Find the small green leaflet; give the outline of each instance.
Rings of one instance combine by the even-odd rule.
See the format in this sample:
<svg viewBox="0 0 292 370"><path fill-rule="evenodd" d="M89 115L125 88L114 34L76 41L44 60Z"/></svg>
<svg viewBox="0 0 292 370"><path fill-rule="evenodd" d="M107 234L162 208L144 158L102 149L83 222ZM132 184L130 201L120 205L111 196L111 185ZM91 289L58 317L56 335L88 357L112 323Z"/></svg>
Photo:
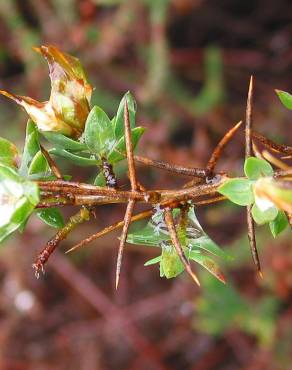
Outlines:
<svg viewBox="0 0 292 370"><path fill-rule="evenodd" d="M49 208L47 209L41 209L36 211L37 216L45 223L50 226L57 228L61 228L65 225L62 214L61 214L59 209L57 208Z"/></svg>
<svg viewBox="0 0 292 370"><path fill-rule="evenodd" d="M231 201L236 204L243 206L251 205L254 201L254 197L252 189L252 182L247 179L235 178L225 181L220 187L219 185L218 191L219 193L225 196Z"/></svg>
<svg viewBox="0 0 292 370"><path fill-rule="evenodd" d="M284 211L280 211L279 209L277 217L272 221L269 224L270 230L274 238L276 238L289 224L287 217Z"/></svg>
<svg viewBox="0 0 292 370"><path fill-rule="evenodd" d="M90 112L86 121L84 136L85 143L91 152L96 155L101 159L103 157L107 158L112 149L116 142L113 125L111 121L105 112L99 107L95 105Z"/></svg>
<svg viewBox="0 0 292 370"><path fill-rule="evenodd" d="M38 187L34 182L28 181L19 176L17 172L14 169L3 164L0 164L0 241L3 241L6 237L24 224L32 212L39 201L39 191Z"/></svg>
<svg viewBox="0 0 292 370"><path fill-rule="evenodd" d="M209 257L208 256L197 253L191 251L189 257L192 260L196 262L202 266L206 269L220 281L223 283L225 283L225 279L222 273L221 272L219 267L216 262Z"/></svg>
<svg viewBox="0 0 292 370"><path fill-rule="evenodd" d="M277 216L278 212L278 209L274 206L272 206L264 210L262 210L259 208L258 207L256 203L255 203L252 208L252 216L254 220L257 224L262 225L269 222L274 220Z"/></svg>
<svg viewBox="0 0 292 370"><path fill-rule="evenodd" d="M33 175L37 174L39 177L40 178L38 179L47 177L51 175L51 173L49 165L46 159L41 151L38 151L32 160L29 167L28 174L29 175Z"/></svg>
<svg viewBox="0 0 292 370"><path fill-rule="evenodd" d="M32 160L37 153L40 149L39 139L39 135L36 124L31 120L28 120L26 130L26 134L25 143L23 151L21 165L19 171L19 173L23 176L28 176L29 166Z"/></svg>
<svg viewBox="0 0 292 370"><path fill-rule="evenodd" d="M99 186L106 186L106 180L102 172L100 172L96 177L94 181L94 185Z"/></svg>
<svg viewBox="0 0 292 370"><path fill-rule="evenodd" d="M76 141L62 134L54 132L50 132L46 131L41 133L43 134L42 135L51 143L56 147L67 150L77 152L86 151L88 147L84 144L78 141Z"/></svg>
<svg viewBox="0 0 292 370"><path fill-rule="evenodd" d="M90 155L89 153L81 153L75 154L68 151L64 149L58 148L53 148L49 150L49 153L53 155L65 158L75 164L75 165L87 167L85 166L96 166L101 164L101 161L94 158L94 155Z"/></svg>
<svg viewBox="0 0 292 370"><path fill-rule="evenodd" d="M135 118L137 106L136 102L134 98L130 92L127 92L123 97L119 105L117 113L114 119L113 118L114 130L114 134L116 139L120 139L124 134L124 109L125 101L127 100L129 115L130 121L130 125L133 129L135 126Z"/></svg>
<svg viewBox="0 0 292 370"><path fill-rule="evenodd" d="M251 180L256 180L261 177L272 176L274 172L272 166L266 161L265 160L254 157L250 157L246 159L244 166L244 171L247 177Z"/></svg>
<svg viewBox="0 0 292 370"><path fill-rule="evenodd" d="M166 244L162 246L162 249L160 265L160 277L164 276L168 279L176 277L184 271L184 266L179 257L174 247L173 247L170 242L168 245Z"/></svg>
<svg viewBox="0 0 292 370"><path fill-rule="evenodd" d="M147 262L144 263L144 266L149 266L155 264L160 263L161 259L162 259L161 255L158 256L152 259L147 261Z"/></svg>
<svg viewBox="0 0 292 370"><path fill-rule="evenodd" d="M16 166L16 160L18 155L18 151L15 145L9 141L5 139L0 137L0 163L2 163L6 164L10 166Z"/></svg>
<svg viewBox="0 0 292 370"><path fill-rule="evenodd" d="M275 90L280 100L285 107L291 110L292 110L292 95L287 92L279 90Z"/></svg>
<svg viewBox="0 0 292 370"><path fill-rule="evenodd" d="M127 242L134 244L140 244L150 246L160 247L162 251L161 255L145 263L145 265L151 265L156 263L160 263L160 276L164 276L170 278L177 276L185 269L176 251L171 242L171 239L164 223L163 212L158 206L158 210L145 227L141 230L129 234ZM187 256L200 264L207 269L223 282L223 278L216 263L210 257L206 257L202 252L207 252L219 257L227 259L231 258L211 240L203 230L196 217L193 205L188 210L188 219L185 234L181 235L182 230L178 232L181 242L185 241L183 247ZM172 214L177 222L180 215L180 209L175 209Z"/></svg>

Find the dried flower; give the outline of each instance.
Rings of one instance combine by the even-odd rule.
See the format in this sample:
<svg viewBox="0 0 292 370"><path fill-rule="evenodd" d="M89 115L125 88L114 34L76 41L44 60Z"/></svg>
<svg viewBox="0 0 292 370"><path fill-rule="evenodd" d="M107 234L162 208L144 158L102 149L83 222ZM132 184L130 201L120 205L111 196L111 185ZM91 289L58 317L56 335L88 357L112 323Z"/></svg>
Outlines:
<svg viewBox="0 0 292 370"><path fill-rule="evenodd" d="M88 82L84 71L78 59L70 55L63 53L54 46L43 46L34 49L45 57L48 63L51 82L51 93L49 101L43 102L39 102L29 97L16 95L0 89L0 93L12 99L24 108L41 131L55 131L71 137L78 137L82 134L90 108L89 104L92 92L92 87Z"/></svg>
<svg viewBox="0 0 292 370"><path fill-rule="evenodd" d="M254 186L254 190L256 202L258 206L260 205L261 210L265 210L272 207L274 205L279 209L281 209L289 213L292 213L292 186L291 181L277 181L271 178L267 177L268 178L262 178L257 181Z"/></svg>

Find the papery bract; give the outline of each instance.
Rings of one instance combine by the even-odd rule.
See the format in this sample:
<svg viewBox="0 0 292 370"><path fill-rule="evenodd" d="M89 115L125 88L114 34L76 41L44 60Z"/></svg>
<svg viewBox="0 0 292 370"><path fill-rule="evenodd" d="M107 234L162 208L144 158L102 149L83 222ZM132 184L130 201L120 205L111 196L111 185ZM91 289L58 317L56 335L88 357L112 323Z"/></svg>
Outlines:
<svg viewBox="0 0 292 370"><path fill-rule="evenodd" d="M17 95L1 90L0 93L10 98L23 107L41 131L52 131L61 133L67 136L78 137L82 134L87 116L90 110L90 102L92 91L92 87L88 82L84 71L78 59L70 55L63 53L53 46L43 46L34 49L45 57L48 63L51 82L51 93L49 101L43 102L39 102L29 97Z"/></svg>

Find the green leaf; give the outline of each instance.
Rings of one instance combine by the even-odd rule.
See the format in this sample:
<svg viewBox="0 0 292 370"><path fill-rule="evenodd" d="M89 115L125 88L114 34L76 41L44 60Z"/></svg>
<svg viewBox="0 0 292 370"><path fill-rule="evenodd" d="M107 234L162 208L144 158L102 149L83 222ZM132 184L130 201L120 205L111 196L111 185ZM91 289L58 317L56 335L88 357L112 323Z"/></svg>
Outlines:
<svg viewBox="0 0 292 370"><path fill-rule="evenodd" d="M269 223L270 230L274 238L276 238L289 224L287 217L284 211L278 211L278 215L277 216L274 220Z"/></svg>
<svg viewBox="0 0 292 370"><path fill-rule="evenodd" d="M59 209L57 208L50 208L46 209L41 209L36 211L37 216L48 225L57 228L61 228L65 225L64 222L63 217Z"/></svg>
<svg viewBox="0 0 292 370"><path fill-rule="evenodd" d="M188 214L188 218L189 218L188 222L187 231L187 245L190 250L202 249L218 257L223 258L226 260L230 260L234 258L229 255L214 242L203 230L195 214L194 207L190 207ZM197 230L196 234L192 238L192 234L190 231L190 220L193 224L193 230Z"/></svg>
<svg viewBox="0 0 292 370"><path fill-rule="evenodd" d="M102 163L100 162L102 161L92 158L89 157L89 153L83 156L82 153L78 153L78 155L70 152L64 149L58 148L53 148L49 150L50 154L65 158L69 160L75 164L81 166L96 166Z"/></svg>
<svg viewBox="0 0 292 370"><path fill-rule="evenodd" d="M20 165L19 173L23 176L24 176L28 175L29 167L30 164L32 160L36 154L40 149L39 139L39 135L36 124L31 120L28 120L26 130L26 135L24 148L22 156L21 167Z"/></svg>
<svg viewBox="0 0 292 370"><path fill-rule="evenodd" d="M72 151L83 151L87 149L86 145L78 141L76 141L64 135L59 133L46 131L47 132L42 132L42 135L51 143L56 147L67 150Z"/></svg>
<svg viewBox="0 0 292 370"><path fill-rule="evenodd" d="M135 118L137 105L135 100L131 93L127 92L123 97L119 105L117 113L113 121L114 123L114 131L115 137L116 139L120 139L124 134L124 107L126 99L127 99L129 113L130 123L131 127L134 128L135 126Z"/></svg>
<svg viewBox="0 0 292 370"><path fill-rule="evenodd" d="M126 158L126 149L125 136L124 136L119 139L119 140L114 146L109 154L107 158L109 163L113 164L118 162ZM137 127L131 130L133 148L135 149L136 146L141 137L145 131L145 128L141 127Z"/></svg>
<svg viewBox="0 0 292 370"><path fill-rule="evenodd" d="M106 113L99 107L95 105L92 109L87 118L85 127L84 136L85 142L91 152L99 156L99 158L105 157L106 158L111 151L116 142L114 132L114 128L112 123Z"/></svg>
<svg viewBox="0 0 292 370"><path fill-rule="evenodd" d="M156 233L154 229L154 227L150 221L146 226L146 227L141 230L138 230L132 233L129 233L127 239L127 243L140 245L151 246L159 247L161 242L165 241L170 240L170 239L169 235L160 233L160 232Z"/></svg>
<svg viewBox="0 0 292 370"><path fill-rule="evenodd" d="M94 181L94 185L99 186L106 186L106 181L104 176L102 172L100 172L96 177Z"/></svg>
<svg viewBox="0 0 292 370"><path fill-rule="evenodd" d="M256 180L261 177L272 176L274 172L272 166L266 161L265 160L254 157L249 157L245 162L244 167L244 171L247 177L252 180Z"/></svg>
<svg viewBox="0 0 292 370"><path fill-rule="evenodd" d="M236 204L243 206L250 205L254 202L254 197L252 189L252 183L250 180L246 179L235 178L226 181L218 188L218 192L225 196L231 201Z"/></svg>
<svg viewBox="0 0 292 370"><path fill-rule="evenodd" d="M28 174L29 175L35 174L39 174L41 178L42 177L45 177L50 175L50 168L48 163L45 157L41 151L38 151L32 160L29 167Z"/></svg>
<svg viewBox="0 0 292 370"><path fill-rule="evenodd" d="M184 271L184 266L179 257L174 247L170 244L162 248L160 267L162 269L164 276L168 279L176 277Z"/></svg>
<svg viewBox="0 0 292 370"><path fill-rule="evenodd" d="M39 200L39 189L36 183L29 181L24 181L22 184L25 197L29 200L29 202L35 206L38 204Z"/></svg>
<svg viewBox="0 0 292 370"><path fill-rule="evenodd" d="M213 261L210 257L194 252L190 252L189 257L192 260L198 263L206 269L220 281L224 283L225 283L225 279L219 267L216 262Z"/></svg>
<svg viewBox="0 0 292 370"><path fill-rule="evenodd" d="M279 90L275 90L280 100L285 107L291 110L292 110L292 95L287 92Z"/></svg>
<svg viewBox="0 0 292 370"><path fill-rule="evenodd" d="M4 240L11 233L23 225L36 206L39 200L39 190L36 183L28 181L19 176L17 172L14 169L3 164L0 164L0 241Z"/></svg>
<svg viewBox="0 0 292 370"><path fill-rule="evenodd" d="M214 255L229 260L233 258L223 250L204 232L195 214L194 208L192 205L189 209L185 238L185 246L192 251L204 250ZM128 234L127 242L134 244L159 247L164 244L168 244L171 239L167 231L163 229L163 215L162 214L155 214L143 229ZM174 217L178 216L180 210L176 209L173 212ZM160 228L155 227L156 224L161 224Z"/></svg>
<svg viewBox="0 0 292 370"><path fill-rule="evenodd" d="M264 211L258 208L257 204L254 204L252 208L252 216L254 220L257 224L262 225L269 222L274 220L277 216L278 212L278 209L274 206L270 207L265 210Z"/></svg>
<svg viewBox="0 0 292 370"><path fill-rule="evenodd" d="M206 234L194 240L188 240L188 246L191 250L196 249L202 249L218 257L224 258L226 260L231 260L234 258L233 257L229 255L222 249Z"/></svg>
<svg viewBox="0 0 292 370"><path fill-rule="evenodd" d="M18 155L18 151L15 145L9 141L3 138L0 138L0 163L2 163L7 164L7 165L16 167L16 160Z"/></svg>
<svg viewBox="0 0 292 370"><path fill-rule="evenodd" d="M148 261L144 263L144 266L148 266L153 265L157 263L160 263L162 258L161 255L158 256L150 260L148 260Z"/></svg>

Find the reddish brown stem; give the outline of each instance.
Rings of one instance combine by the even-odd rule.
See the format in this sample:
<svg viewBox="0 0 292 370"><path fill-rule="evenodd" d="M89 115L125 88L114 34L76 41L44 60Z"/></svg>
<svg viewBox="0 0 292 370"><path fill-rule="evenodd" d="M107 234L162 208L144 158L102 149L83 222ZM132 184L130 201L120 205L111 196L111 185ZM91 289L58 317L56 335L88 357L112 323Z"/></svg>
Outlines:
<svg viewBox="0 0 292 370"><path fill-rule="evenodd" d="M131 200L128 203L126 211L124 218L123 230L122 231L118 253L116 268L116 290L118 287L121 269L123 253L127 237L128 230L130 225L131 221L132 214L135 203L135 201Z"/></svg>
<svg viewBox="0 0 292 370"><path fill-rule="evenodd" d="M167 227L173 244L185 268L188 273L196 283L200 286L200 282L195 274L192 270L188 260L187 259L185 255L181 245L177 234L171 209L167 207L164 211L164 215L165 221Z"/></svg>
<svg viewBox="0 0 292 370"><path fill-rule="evenodd" d="M104 235L105 235L111 232L120 228L124 226L124 220L111 225L96 233L83 240L68 250L66 253L69 253L75 250L85 246ZM217 197L200 201L195 203L196 206L199 206L206 205L215 203L227 199L223 196L219 196ZM145 211L131 217L131 223L137 221L144 219L151 216L153 212L152 209L151 210ZM180 203L176 201L170 201L172 202L161 203L161 207L163 208L167 206L173 208L177 207Z"/></svg>
<svg viewBox="0 0 292 370"><path fill-rule="evenodd" d="M56 235L48 241L44 249L40 252L35 261L33 265L35 272L36 277L38 278L41 271L44 271L44 266L47 261L51 255L60 243L61 241L65 239L70 232L79 224L85 221L89 220L90 213L87 208L81 208L78 213L77 213L70 218L68 223L56 233Z"/></svg>
<svg viewBox="0 0 292 370"><path fill-rule="evenodd" d="M168 171L174 173L180 174L181 175L197 177L201 178L205 178L209 175L209 171L207 169L199 168L195 168L180 166L168 163L169 162L159 161L155 160L135 155L134 157L136 161L148 166L150 166Z"/></svg>
<svg viewBox="0 0 292 370"><path fill-rule="evenodd" d="M221 156L223 150L228 143L233 137L236 132L241 125L243 121L240 121L228 131L220 141L214 150L209 160L207 165L207 169L211 172L213 172L218 161Z"/></svg>
<svg viewBox="0 0 292 370"><path fill-rule="evenodd" d="M285 145L281 144L278 144L269 139L257 132L253 131L252 132L252 136L253 138L258 140L259 141L265 146L269 149L275 152L280 153L286 154L287 156L291 156L292 154L292 147L290 146Z"/></svg>
<svg viewBox="0 0 292 370"><path fill-rule="evenodd" d="M252 136L251 136L253 112L252 113L253 103L253 76L251 76L250 81L248 94L247 101L246 111L245 134L245 157L246 159L252 155ZM262 275L260 263L256 244L255 229L254 221L252 217L251 206L247 206L246 209L247 218L248 236L250 247L251 252L254 263L260 276L262 277Z"/></svg>

